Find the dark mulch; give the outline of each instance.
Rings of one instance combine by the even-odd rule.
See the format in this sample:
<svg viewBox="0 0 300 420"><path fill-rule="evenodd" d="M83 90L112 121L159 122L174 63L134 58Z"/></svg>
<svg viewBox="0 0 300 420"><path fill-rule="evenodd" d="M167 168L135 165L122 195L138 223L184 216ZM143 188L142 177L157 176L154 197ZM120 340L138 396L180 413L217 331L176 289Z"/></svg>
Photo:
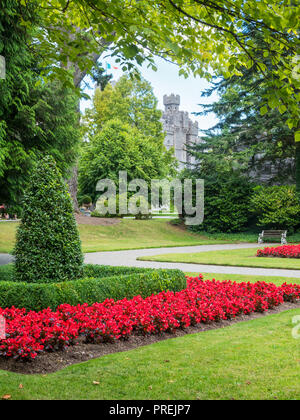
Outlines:
<svg viewBox="0 0 300 420"><path fill-rule="evenodd" d="M164 340L183 336L187 334L193 334L203 332L209 330L223 328L227 327L235 323L247 321L277 313L291 309L300 308L300 302L295 304L286 303L274 309L264 313L254 313L250 315L242 315L233 320L217 322L212 322L208 324L200 324L194 327L190 327L184 330L177 330L175 334L164 333L160 335L146 336L148 337L133 335L126 341L117 341L111 344L85 344L81 341L75 346L67 348L64 352L44 353L40 355L32 362L25 362L8 359L0 359L0 370L5 370L21 374L44 374L56 372L68 366L94 359L109 354L128 351L139 347L144 346Z"/></svg>

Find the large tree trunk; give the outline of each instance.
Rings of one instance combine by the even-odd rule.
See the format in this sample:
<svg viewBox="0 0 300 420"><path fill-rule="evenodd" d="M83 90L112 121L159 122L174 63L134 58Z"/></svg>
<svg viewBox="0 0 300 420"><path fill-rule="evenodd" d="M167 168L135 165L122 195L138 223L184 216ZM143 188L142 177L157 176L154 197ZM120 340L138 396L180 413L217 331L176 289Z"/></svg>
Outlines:
<svg viewBox="0 0 300 420"><path fill-rule="evenodd" d="M75 211L79 213L78 199L77 201L78 183L78 165L77 162L72 170L72 175L68 182L69 187L69 191L73 201ZM80 68L77 63L73 63L69 60L67 66L68 69L72 68L74 69L73 80L74 86L79 89L84 78L87 74L87 71ZM98 41L99 47L99 52L94 52L87 57L95 64L96 64L104 50L112 43L108 42L104 39ZM80 110L80 101L78 101L78 114L79 122L81 117ZM70 35L71 40L73 40L75 36ZM80 31L79 27L77 31ZM62 31L65 29L61 29Z"/></svg>
<svg viewBox="0 0 300 420"><path fill-rule="evenodd" d="M78 164L77 161L75 165L72 169L72 171L70 179L68 180L69 192L73 201L73 204L75 212L79 212L78 199L77 200L78 186ZM76 87L80 87L81 83L85 76L86 76L87 72L85 71L80 70L78 66L74 64L75 70L73 79L75 88ZM93 54L92 58L94 63L96 64L101 55L102 54ZM80 101L78 101L78 108L77 106L78 115L79 123L80 121L81 116L80 109ZM72 62L68 65L72 66Z"/></svg>
<svg viewBox="0 0 300 420"><path fill-rule="evenodd" d="M78 199L77 201L78 183L78 168L77 163L72 169L72 173L70 179L68 180L68 184L69 192L73 201L73 204L75 212L79 212Z"/></svg>

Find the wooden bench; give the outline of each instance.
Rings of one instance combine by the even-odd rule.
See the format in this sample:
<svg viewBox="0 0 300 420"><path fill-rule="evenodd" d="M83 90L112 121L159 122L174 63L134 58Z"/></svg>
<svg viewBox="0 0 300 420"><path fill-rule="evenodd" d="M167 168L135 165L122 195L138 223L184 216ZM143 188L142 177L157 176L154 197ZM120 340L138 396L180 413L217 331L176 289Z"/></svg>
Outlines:
<svg viewBox="0 0 300 420"><path fill-rule="evenodd" d="M281 245L286 245L287 243L287 231L285 230L265 230L260 233L258 239L258 243L260 244L264 243L264 240L267 239L280 239L281 241Z"/></svg>

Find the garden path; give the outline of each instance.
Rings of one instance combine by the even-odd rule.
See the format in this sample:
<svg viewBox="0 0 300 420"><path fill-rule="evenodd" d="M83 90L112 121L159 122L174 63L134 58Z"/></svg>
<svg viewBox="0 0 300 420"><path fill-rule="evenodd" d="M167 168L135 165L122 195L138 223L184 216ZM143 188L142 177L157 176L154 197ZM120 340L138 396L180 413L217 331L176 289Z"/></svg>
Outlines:
<svg viewBox="0 0 300 420"><path fill-rule="evenodd" d="M183 263L151 262L149 261L138 261L137 258L161 254L174 253L187 253L202 252L222 250L230 250L248 248L256 248L258 244L249 243L241 244L208 245L162 248L141 249L137 250L130 250L103 252L85 254L85 263L116 266L127 266L157 268L171 268L180 269L186 272L192 272L199 273L203 272L208 273L237 274L241 275L290 277L295 278L300 278L300 270L276 269L254 268L210 265ZM9 263L13 261L13 257L7 254L0 254L0 265Z"/></svg>

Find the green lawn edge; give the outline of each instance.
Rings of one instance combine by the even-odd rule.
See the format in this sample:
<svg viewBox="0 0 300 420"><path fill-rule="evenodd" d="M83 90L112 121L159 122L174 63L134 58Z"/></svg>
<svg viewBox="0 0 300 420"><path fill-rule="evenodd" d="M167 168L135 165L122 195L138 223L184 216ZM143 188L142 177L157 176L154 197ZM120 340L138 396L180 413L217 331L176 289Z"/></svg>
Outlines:
<svg viewBox="0 0 300 420"><path fill-rule="evenodd" d="M220 266L247 267L250 268L263 268L283 270L289 269L294 270L300 270L300 259L277 258L259 257L255 257L255 248L242 248L244 249L226 250L210 251L194 253L181 253L163 254L152 256L139 257L138 260L145 261L168 262L187 264L211 265Z"/></svg>
<svg viewBox="0 0 300 420"><path fill-rule="evenodd" d="M299 371L299 340L292 338L293 317L300 314L300 309L293 309L281 313L239 323L223 328L167 340L122 353L116 353L66 368L53 374L43 375L22 375L0 370L0 396L9 394L13 400L51 399L64 400L88 399L95 400L145 400L159 399L181 400L212 399L229 400L256 399L273 400L277 399L298 400L300 394ZM100 383L95 386L94 381Z"/></svg>

